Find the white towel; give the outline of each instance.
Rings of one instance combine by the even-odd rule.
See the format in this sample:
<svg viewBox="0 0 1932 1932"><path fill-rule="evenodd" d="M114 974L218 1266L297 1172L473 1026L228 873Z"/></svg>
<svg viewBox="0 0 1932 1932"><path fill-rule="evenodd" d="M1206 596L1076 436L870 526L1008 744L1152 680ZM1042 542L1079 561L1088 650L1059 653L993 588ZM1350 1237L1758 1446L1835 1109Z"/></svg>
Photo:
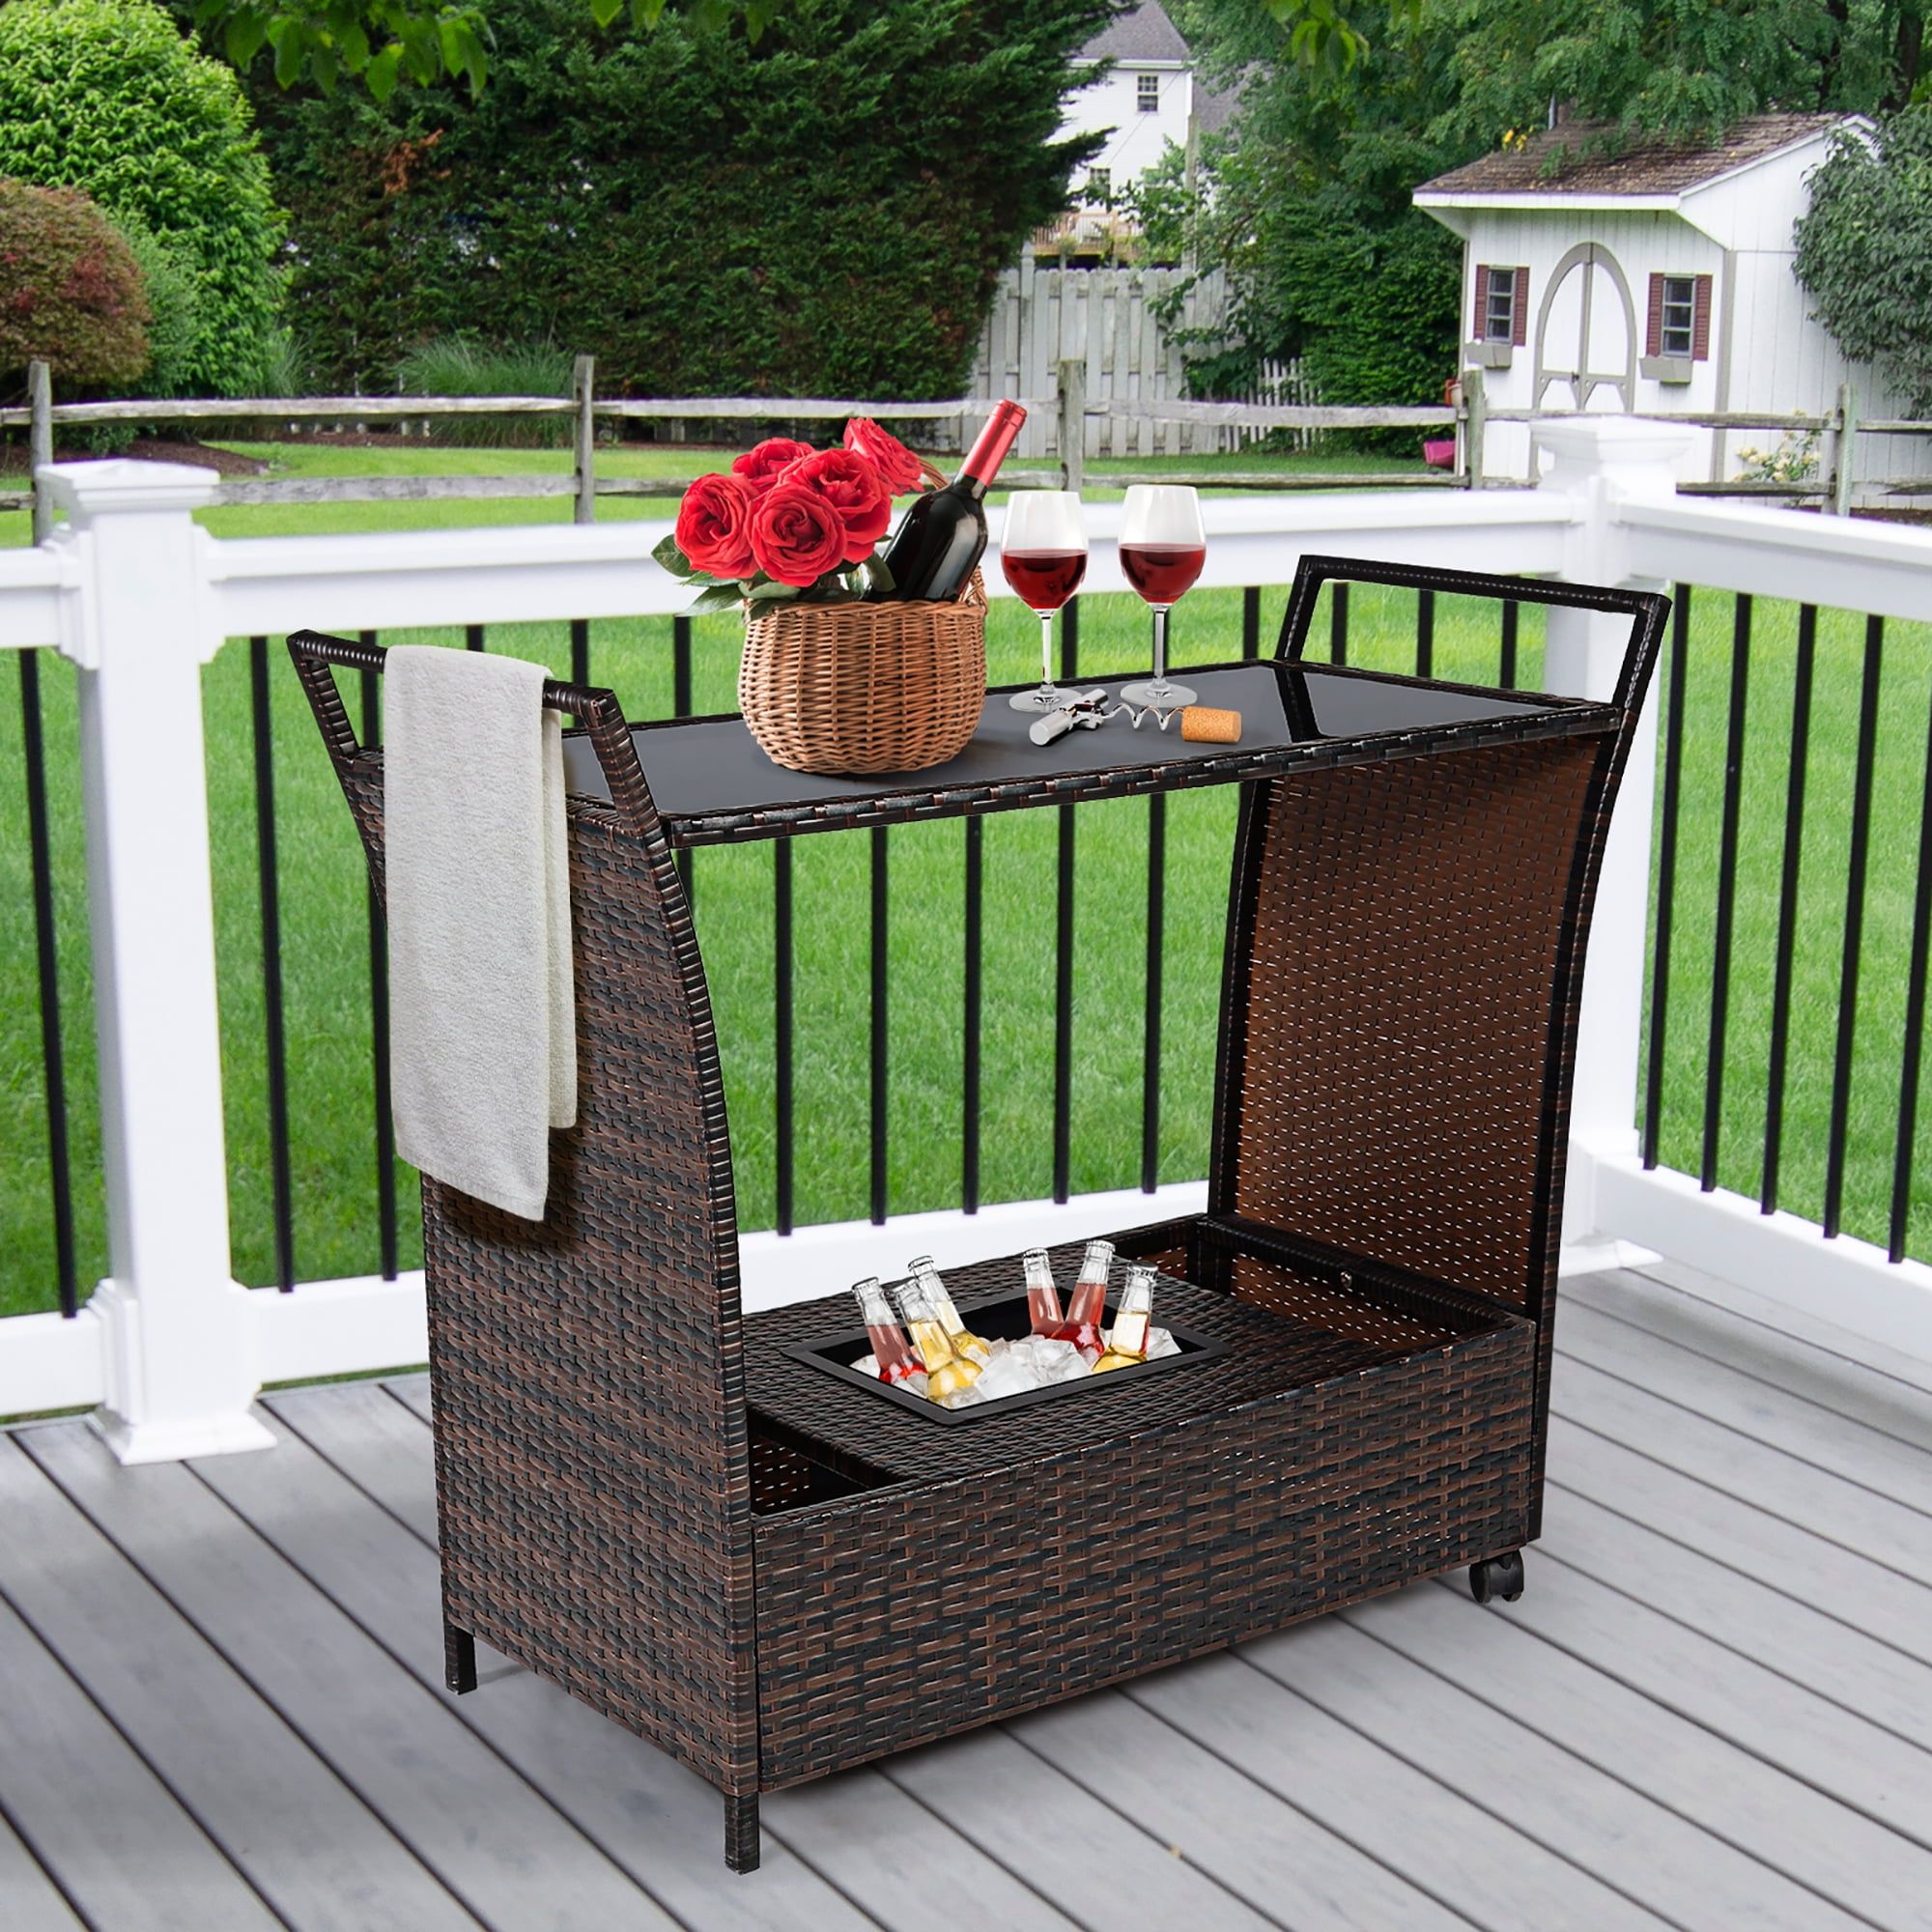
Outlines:
<svg viewBox="0 0 1932 1932"><path fill-rule="evenodd" d="M523 1218L542 1220L549 1188L549 1129L575 1123L577 1074L561 720L541 705L545 668L520 659L442 648L391 647L385 664L385 869L392 1012L391 1065L396 1146L405 1160L459 1190Z"/></svg>

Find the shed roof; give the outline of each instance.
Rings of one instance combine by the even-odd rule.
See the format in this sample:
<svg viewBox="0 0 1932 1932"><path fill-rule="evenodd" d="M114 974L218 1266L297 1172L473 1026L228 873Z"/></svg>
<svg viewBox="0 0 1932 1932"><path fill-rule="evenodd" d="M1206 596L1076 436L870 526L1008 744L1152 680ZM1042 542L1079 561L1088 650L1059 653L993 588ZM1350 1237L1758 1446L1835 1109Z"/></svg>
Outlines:
<svg viewBox="0 0 1932 1932"><path fill-rule="evenodd" d="M1550 157L1577 148L1609 130L1607 123L1569 123L1533 136L1523 148L1494 152L1426 183L1415 191L1417 196L1614 195L1653 196L1684 193L1747 164L1817 136L1850 118L1837 113L1786 113L1752 116L1737 123L1717 145L1681 141L1648 141L1612 154L1574 156L1549 172Z"/></svg>
<svg viewBox="0 0 1932 1932"><path fill-rule="evenodd" d="M1142 4L1117 15L1081 49L1081 60L1110 59L1126 66L1151 61L1188 63L1191 59L1189 47L1158 0L1142 0Z"/></svg>

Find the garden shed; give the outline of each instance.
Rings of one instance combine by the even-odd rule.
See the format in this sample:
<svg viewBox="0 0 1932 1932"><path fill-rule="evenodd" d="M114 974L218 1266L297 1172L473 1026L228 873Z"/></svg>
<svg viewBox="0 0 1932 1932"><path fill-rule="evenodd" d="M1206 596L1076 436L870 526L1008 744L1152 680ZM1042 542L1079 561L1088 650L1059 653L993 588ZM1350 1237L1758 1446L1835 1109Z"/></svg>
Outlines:
<svg viewBox="0 0 1932 1932"><path fill-rule="evenodd" d="M1462 366L1481 368L1490 408L1700 416L1724 412L1831 413L1849 381L1862 419L1907 414L1867 365L1851 364L1819 322L1794 273L1795 225L1808 205L1810 175L1826 157L1833 133L1858 117L1817 113L1748 116L1717 146L1657 142L1606 154L1590 154L1591 125L1564 123L1421 185L1412 200L1464 242ZM1743 450L1776 451L1776 431L1706 430L1683 463L1683 480L1724 480L1741 472ZM1855 473L1867 484L1920 474L1927 466L1918 438L1861 437ZM1500 476L1531 473L1528 426L1498 422L1485 437L1484 470Z"/></svg>

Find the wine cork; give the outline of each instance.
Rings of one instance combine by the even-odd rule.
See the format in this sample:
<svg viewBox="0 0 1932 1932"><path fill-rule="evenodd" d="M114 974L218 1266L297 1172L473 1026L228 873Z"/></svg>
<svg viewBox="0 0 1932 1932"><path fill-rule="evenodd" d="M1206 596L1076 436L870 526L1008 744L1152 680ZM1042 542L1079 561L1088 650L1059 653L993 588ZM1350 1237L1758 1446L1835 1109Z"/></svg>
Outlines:
<svg viewBox="0 0 1932 1932"><path fill-rule="evenodd" d="M1241 735L1241 717L1238 711L1190 704L1179 713L1182 739L1186 741L1232 744L1238 743Z"/></svg>

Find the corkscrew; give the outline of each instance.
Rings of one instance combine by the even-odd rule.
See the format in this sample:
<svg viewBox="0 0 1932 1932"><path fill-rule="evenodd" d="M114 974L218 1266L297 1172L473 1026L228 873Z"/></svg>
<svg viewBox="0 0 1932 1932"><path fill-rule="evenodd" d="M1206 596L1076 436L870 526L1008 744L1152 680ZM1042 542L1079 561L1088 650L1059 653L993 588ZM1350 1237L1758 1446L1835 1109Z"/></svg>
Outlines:
<svg viewBox="0 0 1932 1932"><path fill-rule="evenodd" d="M1084 693L1067 693L1061 703L1036 721L1029 728L1029 737L1034 744L1044 747L1068 733L1077 726L1090 729L1097 728L1115 714L1107 708L1107 695L1103 689L1096 688Z"/></svg>

